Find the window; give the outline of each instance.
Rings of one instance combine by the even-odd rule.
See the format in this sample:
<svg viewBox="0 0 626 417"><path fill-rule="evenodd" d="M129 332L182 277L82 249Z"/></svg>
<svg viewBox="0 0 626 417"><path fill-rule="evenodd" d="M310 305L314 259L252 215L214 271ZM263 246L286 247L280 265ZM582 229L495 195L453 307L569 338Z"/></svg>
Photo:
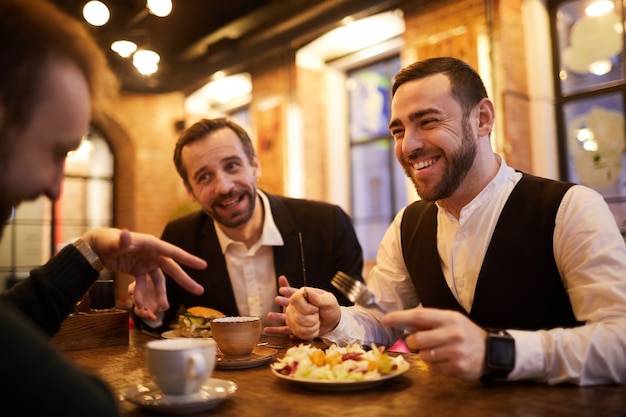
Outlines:
<svg viewBox="0 0 626 417"><path fill-rule="evenodd" d="M62 195L55 203L53 221L54 231L53 235L55 245L62 246L80 236L90 229L102 227L111 227L113 223L112 215L113 211L113 156L108 144L98 131L92 129L84 139L80 147L69 155L67 160Z"/></svg>
<svg viewBox="0 0 626 417"><path fill-rule="evenodd" d="M609 205L624 236L626 236L626 125L624 116L626 87L624 46L624 12L622 2L605 0L600 1L586 0L553 1L549 3L553 49L553 66L555 70L555 89L557 124L559 143L560 172L562 179L586 185L601 193Z"/></svg>
<svg viewBox="0 0 626 417"><path fill-rule="evenodd" d="M63 246L81 235L89 229L100 227L111 227L113 223L113 155L107 143L98 131L93 129L84 137L80 148L70 154L66 160L65 175L60 198L52 204L46 197L41 197L35 201L21 204L17 209L13 219L4 230L4 235L0 245L0 282L4 281L3 289L9 287L19 280L28 276L30 270L44 263Z"/></svg>
<svg viewBox="0 0 626 417"><path fill-rule="evenodd" d="M352 201L351 205L354 224L366 260L374 260L383 235L399 209L407 204L407 198L405 174L395 159L392 138L387 127L389 122L392 78L400 69L400 60L398 55L381 61L348 71L347 80L349 99L349 127Z"/></svg>

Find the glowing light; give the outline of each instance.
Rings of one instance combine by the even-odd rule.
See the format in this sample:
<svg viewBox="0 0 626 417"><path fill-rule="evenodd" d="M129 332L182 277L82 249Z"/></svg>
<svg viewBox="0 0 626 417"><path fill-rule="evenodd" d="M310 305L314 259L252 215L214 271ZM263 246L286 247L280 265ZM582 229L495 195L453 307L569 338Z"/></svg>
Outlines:
<svg viewBox="0 0 626 417"><path fill-rule="evenodd" d="M193 114L205 114L214 106L219 108L223 106L230 107L249 102L252 90L252 83L250 74L246 73L235 74L228 76L224 73L220 71L213 75L213 80L200 89L189 95L185 101L185 106L188 111Z"/></svg>
<svg viewBox="0 0 626 417"><path fill-rule="evenodd" d="M589 72L593 74L598 76L606 74L610 72L612 68L612 64L610 59L603 59L591 63L589 66Z"/></svg>
<svg viewBox="0 0 626 417"><path fill-rule="evenodd" d="M96 0L92 0L85 4L83 11L83 16L87 22L94 26L102 26L107 23L110 17L110 13L108 8L105 4L101 2Z"/></svg>
<svg viewBox="0 0 626 417"><path fill-rule="evenodd" d="M219 103L227 103L236 98L250 93L252 87L248 74L238 74L228 77L221 76L206 86L204 93Z"/></svg>
<svg viewBox="0 0 626 417"><path fill-rule="evenodd" d="M160 60L160 56L156 52L149 50L138 50L133 56L133 64L141 74L145 75L149 75L154 73L158 71L158 63Z"/></svg>
<svg viewBox="0 0 626 417"><path fill-rule="evenodd" d="M118 53L121 57L126 58L133 54L137 49L137 45L133 42L125 40L120 40L112 43L111 48L114 52Z"/></svg>
<svg viewBox="0 0 626 417"><path fill-rule="evenodd" d="M590 151L594 152L598 150L598 144L597 142L593 140L588 140L590 141L586 141L583 143L583 147L586 151Z"/></svg>
<svg viewBox="0 0 626 417"><path fill-rule="evenodd" d="M171 13L172 9L172 0L147 0L147 6L150 12L154 15L159 17L163 17L167 16Z"/></svg>
<svg viewBox="0 0 626 417"><path fill-rule="evenodd" d="M356 20L352 17L347 17L342 20L342 25L311 42L299 51L298 55L306 54L306 59L314 63L313 55L323 61L343 56L365 48L369 48L375 45L402 35L405 29L405 24L401 12L395 11L390 11Z"/></svg>
<svg viewBox="0 0 626 417"><path fill-rule="evenodd" d="M613 10L614 6L613 2L609 0L601 0L593 3L586 7L585 10L586 15L591 16L599 16L607 13Z"/></svg>
<svg viewBox="0 0 626 417"><path fill-rule="evenodd" d="M577 140L581 142L589 141L594 139L594 135L592 130L585 128L579 130L578 134L576 136Z"/></svg>

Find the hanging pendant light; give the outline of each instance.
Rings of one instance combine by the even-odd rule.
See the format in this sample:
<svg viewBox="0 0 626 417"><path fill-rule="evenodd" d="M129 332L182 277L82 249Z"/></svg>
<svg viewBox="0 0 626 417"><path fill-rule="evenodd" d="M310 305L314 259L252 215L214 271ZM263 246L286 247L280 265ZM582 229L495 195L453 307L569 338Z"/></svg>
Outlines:
<svg viewBox="0 0 626 417"><path fill-rule="evenodd" d="M126 40L119 40L111 43L111 48L114 52L118 53L121 57L126 58L130 56L137 50L137 46L134 42Z"/></svg>
<svg viewBox="0 0 626 417"><path fill-rule="evenodd" d="M158 63L160 60L160 56L155 52L151 50L139 50L133 54L133 64L140 73L144 75L149 75L154 73L158 71Z"/></svg>
<svg viewBox="0 0 626 417"><path fill-rule="evenodd" d="M152 14L159 17L166 17L171 13L172 9L172 0L147 0L147 7Z"/></svg>
<svg viewBox="0 0 626 417"><path fill-rule="evenodd" d="M85 4L83 8L83 16L87 22L94 26L102 26L107 23L110 17L110 13L108 8L105 4L100 1L92 0Z"/></svg>

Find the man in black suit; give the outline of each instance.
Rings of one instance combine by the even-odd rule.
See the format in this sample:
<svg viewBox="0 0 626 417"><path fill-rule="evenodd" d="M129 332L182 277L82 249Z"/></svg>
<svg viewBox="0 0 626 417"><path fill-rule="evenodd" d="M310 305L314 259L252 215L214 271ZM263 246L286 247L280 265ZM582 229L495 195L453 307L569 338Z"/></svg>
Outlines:
<svg viewBox="0 0 626 417"><path fill-rule="evenodd" d="M261 167L248 134L243 128L227 118L202 119L184 131L178 140L174 154L175 165L191 198L202 206L201 210L168 223L161 237L206 260L209 268L201 271L190 269L185 271L206 289L200 297L190 293L167 277L169 309L157 315L157 321L139 321L139 326L148 326L152 331L161 332L168 329L184 309L195 306L211 307L228 315L260 315L266 326L284 325L284 316L281 311L281 297L275 303L279 286L303 286L303 267L300 252L300 236L306 265L307 285L332 291L345 306L350 303L329 284L336 271L343 271L357 277L362 276L363 254L350 218L339 206L315 201L289 198L265 193L256 186L261 173Z"/></svg>

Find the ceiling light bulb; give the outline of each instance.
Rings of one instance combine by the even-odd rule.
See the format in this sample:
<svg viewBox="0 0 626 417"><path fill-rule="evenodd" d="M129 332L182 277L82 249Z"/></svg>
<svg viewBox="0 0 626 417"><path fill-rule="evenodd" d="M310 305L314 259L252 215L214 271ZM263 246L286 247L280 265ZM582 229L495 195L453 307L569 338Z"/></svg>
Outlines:
<svg viewBox="0 0 626 417"><path fill-rule="evenodd" d="M101 26L107 23L110 17L110 13L108 8L105 4L101 2L96 0L92 0L85 4L83 11L83 16L87 22L94 26Z"/></svg>
<svg viewBox="0 0 626 417"><path fill-rule="evenodd" d="M125 40L120 40L112 43L111 48L114 52L118 53L121 57L126 58L133 54L137 49L137 45L133 42Z"/></svg>
<svg viewBox="0 0 626 417"><path fill-rule="evenodd" d="M171 13L172 9L172 0L147 0L147 7L151 13L159 17L163 17L167 16Z"/></svg>
<svg viewBox="0 0 626 417"><path fill-rule="evenodd" d="M133 56L133 64L141 74L145 75L149 75L157 72L158 68L158 63L160 60L160 56L156 52L149 50L138 50Z"/></svg>

